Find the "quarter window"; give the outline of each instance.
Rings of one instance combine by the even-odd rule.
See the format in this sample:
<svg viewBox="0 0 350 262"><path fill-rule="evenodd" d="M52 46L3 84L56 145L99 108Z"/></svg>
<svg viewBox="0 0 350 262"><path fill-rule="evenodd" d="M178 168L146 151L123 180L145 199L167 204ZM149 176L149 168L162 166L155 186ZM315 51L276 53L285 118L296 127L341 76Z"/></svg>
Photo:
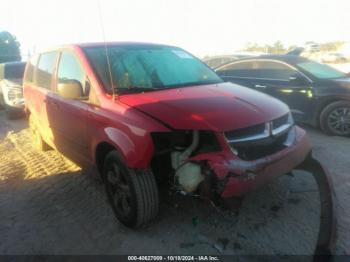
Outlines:
<svg viewBox="0 0 350 262"><path fill-rule="evenodd" d="M43 53L40 57L37 69L36 76L36 84L40 87L46 88L47 89L51 89L52 79L52 77L54 70L57 56L57 52L49 52L47 53Z"/></svg>

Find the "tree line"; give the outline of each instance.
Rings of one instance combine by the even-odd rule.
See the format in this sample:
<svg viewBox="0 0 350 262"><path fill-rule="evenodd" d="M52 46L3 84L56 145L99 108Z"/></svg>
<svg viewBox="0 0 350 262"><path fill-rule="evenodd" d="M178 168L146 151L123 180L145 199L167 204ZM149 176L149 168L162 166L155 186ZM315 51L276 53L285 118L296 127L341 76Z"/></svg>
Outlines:
<svg viewBox="0 0 350 262"><path fill-rule="evenodd" d="M284 46L284 45L281 41L277 41L271 45L269 44L248 43L245 48L244 47L242 51L256 52L262 52L276 54L284 54L296 48L297 47L296 45ZM320 43L319 46L320 51L324 51L333 52L338 50L345 42L343 41L331 41L333 42Z"/></svg>
<svg viewBox="0 0 350 262"><path fill-rule="evenodd" d="M17 40L15 36L10 33L6 31L1 31L0 34L0 63L3 63L17 61L21 61L20 47L20 43Z"/></svg>

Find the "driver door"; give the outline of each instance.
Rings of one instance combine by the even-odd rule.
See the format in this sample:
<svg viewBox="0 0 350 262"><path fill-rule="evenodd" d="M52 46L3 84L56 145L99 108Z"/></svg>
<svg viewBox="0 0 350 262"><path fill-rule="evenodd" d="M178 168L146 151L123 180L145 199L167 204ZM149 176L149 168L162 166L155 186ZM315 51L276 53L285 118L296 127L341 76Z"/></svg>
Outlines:
<svg viewBox="0 0 350 262"><path fill-rule="evenodd" d="M88 155L87 126L87 117L88 105L84 99L88 96L89 89L87 86L86 75L78 59L73 52L63 50L60 55L54 86L56 87L54 92L52 92L48 98L52 113L50 116L49 120L54 133L54 143L58 150L62 152L66 156L78 164L83 164L87 161ZM57 85L67 81L78 81L81 85L85 93L81 99L70 99L62 97L57 91Z"/></svg>

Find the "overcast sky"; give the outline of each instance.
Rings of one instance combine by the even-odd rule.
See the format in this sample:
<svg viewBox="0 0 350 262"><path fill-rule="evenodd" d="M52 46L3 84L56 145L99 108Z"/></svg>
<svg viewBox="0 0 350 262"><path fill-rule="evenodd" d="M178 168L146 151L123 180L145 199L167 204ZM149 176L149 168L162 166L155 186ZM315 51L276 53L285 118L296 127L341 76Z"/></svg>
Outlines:
<svg viewBox="0 0 350 262"><path fill-rule="evenodd" d="M14 34L21 43L23 53L33 48L40 49L66 43L97 41L103 41L102 25L104 29L107 41L136 41L162 43L180 46L197 55L229 53L241 48L248 42L271 43L280 40L286 44L301 44L307 41L314 41L321 42L339 40L350 40L350 0L214 0L76 0L1 0L0 30L6 30ZM103 24L99 15L99 6L101 7Z"/></svg>

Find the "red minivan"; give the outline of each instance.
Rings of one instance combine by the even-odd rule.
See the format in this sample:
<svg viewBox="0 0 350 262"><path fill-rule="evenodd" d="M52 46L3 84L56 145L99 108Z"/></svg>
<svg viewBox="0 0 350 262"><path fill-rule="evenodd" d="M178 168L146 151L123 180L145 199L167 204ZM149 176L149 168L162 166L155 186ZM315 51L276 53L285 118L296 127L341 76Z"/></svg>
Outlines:
<svg viewBox="0 0 350 262"><path fill-rule="evenodd" d="M36 146L42 150L53 148L83 167L96 167L104 182L109 201L118 219L127 226L134 227L147 223L157 215L159 199L158 192L159 181L167 180L171 184L170 188L189 195L201 195L207 198L227 198L242 195L274 178L287 173L303 162L311 150L305 131L295 125L288 107L283 103L269 96L235 84L223 82L212 70L192 55L178 47L143 43L96 43L71 45L43 52L33 57L27 64L24 80L24 95Z"/></svg>

